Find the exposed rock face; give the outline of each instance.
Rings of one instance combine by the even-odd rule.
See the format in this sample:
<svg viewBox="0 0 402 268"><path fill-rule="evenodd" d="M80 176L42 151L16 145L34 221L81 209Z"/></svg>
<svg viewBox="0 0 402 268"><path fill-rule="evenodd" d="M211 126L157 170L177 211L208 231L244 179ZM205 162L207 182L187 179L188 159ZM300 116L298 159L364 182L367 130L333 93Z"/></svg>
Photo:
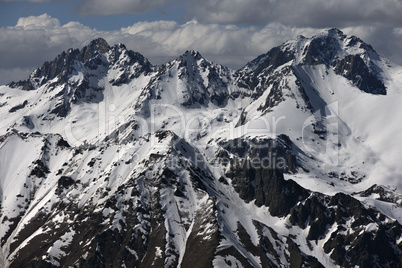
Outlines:
<svg viewBox="0 0 402 268"><path fill-rule="evenodd" d="M302 64L315 65L322 64L331 65L332 62L338 60L340 57L339 53L340 49L340 44L346 37L340 30L336 29L330 29L327 34L313 38L309 44L304 48L303 55Z"/></svg>
<svg viewBox="0 0 402 268"><path fill-rule="evenodd" d="M285 216L293 206L302 198L308 196L308 192L292 181L288 181L284 180L283 173L288 172L296 172L297 167L296 158L292 153L293 151L292 144L288 137L284 135L277 139L253 140L244 140L240 139L227 141L221 143L222 149L220 149L216 155L218 161L228 165L229 170L225 175L232 180L233 187L239 194L241 198L248 202L255 200L255 205L260 206L264 205L270 208L270 213L275 216Z"/></svg>
<svg viewBox="0 0 402 268"><path fill-rule="evenodd" d="M28 101L26 99L22 104L12 107L9 111L9 113L13 113L21 109L22 109L28 105Z"/></svg>
<svg viewBox="0 0 402 268"><path fill-rule="evenodd" d="M349 55L337 62L334 70L338 74L343 76L348 79L361 90L368 93L386 95L386 90L384 84L380 81L375 73L371 72L361 57L356 55Z"/></svg>
<svg viewBox="0 0 402 268"><path fill-rule="evenodd" d="M289 51L280 47L275 47L265 54L261 55L251 62L247 64L244 68L240 70L242 79L238 82L240 87L245 87L253 91L254 97L260 96L264 90L268 87L269 82L265 81L270 79L271 75L278 67L287 63L295 59L294 53L293 51Z"/></svg>
<svg viewBox="0 0 402 268"><path fill-rule="evenodd" d="M128 83L132 80L139 77L142 74L147 75L153 71L153 67L149 61L142 55L136 52L127 49L124 44L118 44L110 48L108 57L109 65L111 70L118 71L119 75L115 78L112 78L108 81L114 86L120 86Z"/></svg>

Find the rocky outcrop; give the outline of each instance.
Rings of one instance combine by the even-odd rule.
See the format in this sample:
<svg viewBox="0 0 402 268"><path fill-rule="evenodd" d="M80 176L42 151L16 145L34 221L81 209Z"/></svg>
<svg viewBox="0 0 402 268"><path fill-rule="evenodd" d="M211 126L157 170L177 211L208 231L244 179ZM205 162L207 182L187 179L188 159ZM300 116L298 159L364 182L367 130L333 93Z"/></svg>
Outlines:
<svg viewBox="0 0 402 268"><path fill-rule="evenodd" d="M358 55L349 55L337 62L334 68L335 72L336 73L343 76L349 80L357 87L361 90L368 93L375 94L386 95L386 89L382 81L378 79L378 74L372 72L367 66L363 59Z"/></svg>

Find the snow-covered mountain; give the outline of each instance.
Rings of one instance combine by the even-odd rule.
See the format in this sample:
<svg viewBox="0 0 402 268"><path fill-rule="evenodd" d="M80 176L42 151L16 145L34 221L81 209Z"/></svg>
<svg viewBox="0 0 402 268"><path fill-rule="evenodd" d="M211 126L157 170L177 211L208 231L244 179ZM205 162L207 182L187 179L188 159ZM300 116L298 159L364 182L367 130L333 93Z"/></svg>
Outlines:
<svg viewBox="0 0 402 268"><path fill-rule="evenodd" d="M187 51L176 59L161 66L154 66L144 57L120 44L111 47L102 39L96 39L80 50L70 49L34 71L27 80L0 87L0 267L223 267L402 267L402 169L400 164L402 145L402 127L399 123L402 112L402 68L381 57L371 46L354 36L347 36L337 29L331 29L311 38L298 37L270 50L236 71L208 61L195 51Z"/></svg>

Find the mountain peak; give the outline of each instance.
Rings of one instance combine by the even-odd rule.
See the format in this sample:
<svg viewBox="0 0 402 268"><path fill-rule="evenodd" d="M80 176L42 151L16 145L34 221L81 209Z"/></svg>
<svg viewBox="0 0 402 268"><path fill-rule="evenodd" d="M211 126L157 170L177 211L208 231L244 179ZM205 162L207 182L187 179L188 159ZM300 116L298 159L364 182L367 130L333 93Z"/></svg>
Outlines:
<svg viewBox="0 0 402 268"><path fill-rule="evenodd" d="M371 46L365 43L360 39L354 36L347 36L340 30L336 28L331 28L316 35L310 38L299 36L295 39L286 42L280 46L273 48L265 54L261 55L251 62L246 65L240 72L248 75L244 75L246 83L249 87L254 88L261 85L259 78L263 73L263 77L268 77L279 67L285 64L290 64L295 66L302 65L324 65L334 70L336 74L343 76L352 82L356 87L365 92L375 94L386 94L386 89L382 80L381 76L378 75L378 71L377 61L381 59Z"/></svg>
<svg viewBox="0 0 402 268"><path fill-rule="evenodd" d="M325 33L329 36L333 37L344 38L346 36L342 31L337 28L332 28L328 29L328 30L323 33Z"/></svg>
<svg viewBox="0 0 402 268"><path fill-rule="evenodd" d="M105 53L109 51L110 47L106 41L102 38L99 38L92 40L87 46L83 47L80 53L81 55L81 60L84 61L88 60L95 57L96 55Z"/></svg>
<svg viewBox="0 0 402 268"><path fill-rule="evenodd" d="M193 59L198 60L203 59L202 55L199 52L195 50L186 50L186 52L181 56L178 58L187 59L185 60L189 59Z"/></svg>
<svg viewBox="0 0 402 268"><path fill-rule="evenodd" d="M101 53L105 53L109 50L110 46L109 45L105 39L99 37L91 41L87 47L89 47L100 52Z"/></svg>

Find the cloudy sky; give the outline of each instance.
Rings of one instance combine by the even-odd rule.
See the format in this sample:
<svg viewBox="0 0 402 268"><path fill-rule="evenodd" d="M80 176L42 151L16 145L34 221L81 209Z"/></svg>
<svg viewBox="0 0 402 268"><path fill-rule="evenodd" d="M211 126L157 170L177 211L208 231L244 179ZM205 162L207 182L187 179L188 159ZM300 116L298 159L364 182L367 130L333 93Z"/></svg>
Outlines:
<svg viewBox="0 0 402 268"><path fill-rule="evenodd" d="M112 45L116 43L124 43L128 48L141 53L154 64L161 64L175 58L188 49L198 50L207 59L235 69L239 68L257 56L280 44L301 34L309 37L327 28L338 27L346 33L356 35L372 45L379 53L394 62L402 65L402 0L227 0L112 0L0 0L0 84L26 79L31 71L45 62L53 59L56 55L69 48L80 48L96 37L103 37Z"/></svg>

